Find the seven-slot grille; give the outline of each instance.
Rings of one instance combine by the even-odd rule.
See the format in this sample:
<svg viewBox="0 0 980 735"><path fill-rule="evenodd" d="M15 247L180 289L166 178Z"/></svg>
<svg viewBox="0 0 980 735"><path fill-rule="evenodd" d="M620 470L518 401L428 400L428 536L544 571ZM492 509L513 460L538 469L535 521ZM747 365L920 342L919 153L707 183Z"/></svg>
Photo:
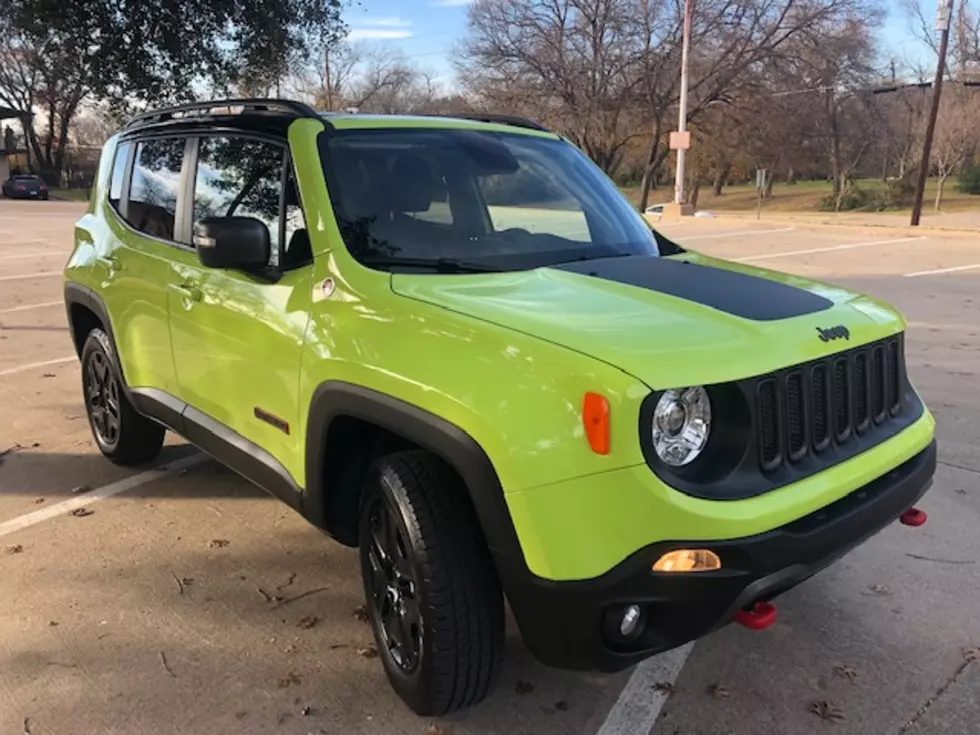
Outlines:
<svg viewBox="0 0 980 735"><path fill-rule="evenodd" d="M785 464L796 464L811 454L820 454L833 444L843 446L872 429L887 423L901 412L904 380L902 339L900 335L762 377L757 383L757 440L760 463L764 471L772 471Z"/></svg>

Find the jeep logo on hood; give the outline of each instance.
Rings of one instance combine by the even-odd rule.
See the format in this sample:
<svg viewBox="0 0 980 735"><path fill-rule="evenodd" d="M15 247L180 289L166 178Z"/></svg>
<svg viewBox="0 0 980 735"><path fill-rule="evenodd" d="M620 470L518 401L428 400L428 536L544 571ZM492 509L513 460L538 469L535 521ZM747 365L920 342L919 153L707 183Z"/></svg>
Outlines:
<svg viewBox="0 0 980 735"><path fill-rule="evenodd" d="M843 325L837 325L827 329L823 329L818 327L816 329L819 335L820 340L824 342L842 338L849 341L850 334L849 330Z"/></svg>

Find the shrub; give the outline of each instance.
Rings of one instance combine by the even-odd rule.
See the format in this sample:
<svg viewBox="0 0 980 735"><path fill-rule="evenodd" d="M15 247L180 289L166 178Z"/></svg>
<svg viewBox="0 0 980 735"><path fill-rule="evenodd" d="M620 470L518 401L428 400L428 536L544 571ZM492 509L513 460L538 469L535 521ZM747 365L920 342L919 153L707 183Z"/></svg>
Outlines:
<svg viewBox="0 0 980 735"><path fill-rule="evenodd" d="M963 193L974 195L980 195L980 164L971 164L963 169L958 178L957 190Z"/></svg>
<svg viewBox="0 0 980 735"><path fill-rule="evenodd" d="M876 205L874 193L854 187L853 187L840 198L840 209L836 210L837 198L834 194L829 195L821 199L819 207L821 211L848 211L868 208L872 208Z"/></svg>

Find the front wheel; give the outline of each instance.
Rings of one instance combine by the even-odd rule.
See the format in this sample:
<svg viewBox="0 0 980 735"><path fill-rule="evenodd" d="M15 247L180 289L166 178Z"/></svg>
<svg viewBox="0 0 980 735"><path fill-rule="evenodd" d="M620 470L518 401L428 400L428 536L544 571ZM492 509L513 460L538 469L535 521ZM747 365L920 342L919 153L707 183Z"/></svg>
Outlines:
<svg viewBox="0 0 980 735"><path fill-rule="evenodd" d="M94 438L101 452L114 463L121 465L137 464L149 461L158 455L163 445L165 428L138 413L125 395L114 358L114 351L108 335L100 329L92 329L84 344L81 357L83 389L87 415Z"/></svg>
<svg viewBox="0 0 980 735"><path fill-rule="evenodd" d="M408 706L421 715L442 715L477 703L487 696L496 682L503 656L504 628L503 598L496 572L465 487L455 472L438 457L420 450L385 456L374 465L362 497L359 524L359 549L369 615L380 657L391 685Z"/></svg>

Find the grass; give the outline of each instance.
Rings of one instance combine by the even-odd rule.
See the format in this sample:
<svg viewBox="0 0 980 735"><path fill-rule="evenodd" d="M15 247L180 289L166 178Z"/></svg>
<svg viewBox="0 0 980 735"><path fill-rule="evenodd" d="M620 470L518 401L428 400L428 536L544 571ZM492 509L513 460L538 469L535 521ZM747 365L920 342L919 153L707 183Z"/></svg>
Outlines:
<svg viewBox="0 0 980 735"><path fill-rule="evenodd" d="M773 198L762 201L762 211L767 212L820 212L820 201L831 194L832 188L830 181L802 181L792 185L777 182L773 187ZM710 186L701 188L698 203L698 209L713 211L751 211L756 209L756 190L753 184L726 186L720 196L713 196ZM947 212L975 210L980 209L980 197L957 192L955 177L946 181L941 211ZM923 211L932 212L938 183L936 179L929 179L925 189ZM649 202L654 204L672 200L673 189L662 188L651 192ZM865 179L855 182L858 188L870 191L883 189L886 185L879 179ZM639 203L639 188L633 187L622 189L633 204ZM888 210L884 213L911 212L911 206L902 210Z"/></svg>
<svg viewBox="0 0 980 735"><path fill-rule="evenodd" d="M52 199L66 200L70 201L89 202L90 189L72 189L54 188L49 192Z"/></svg>

